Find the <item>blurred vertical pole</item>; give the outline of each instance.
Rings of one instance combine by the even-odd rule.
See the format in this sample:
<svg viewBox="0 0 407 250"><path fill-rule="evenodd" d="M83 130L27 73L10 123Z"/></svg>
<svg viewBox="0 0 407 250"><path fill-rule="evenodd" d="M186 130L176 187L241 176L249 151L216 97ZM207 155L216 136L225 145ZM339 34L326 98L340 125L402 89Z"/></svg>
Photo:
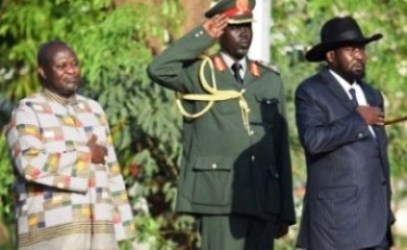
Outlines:
<svg viewBox="0 0 407 250"><path fill-rule="evenodd" d="M259 60L269 64L270 60L270 41L271 13L271 0L257 0L256 5L253 12L254 17L253 28L253 39L251 47L249 51L249 58L255 60Z"/></svg>

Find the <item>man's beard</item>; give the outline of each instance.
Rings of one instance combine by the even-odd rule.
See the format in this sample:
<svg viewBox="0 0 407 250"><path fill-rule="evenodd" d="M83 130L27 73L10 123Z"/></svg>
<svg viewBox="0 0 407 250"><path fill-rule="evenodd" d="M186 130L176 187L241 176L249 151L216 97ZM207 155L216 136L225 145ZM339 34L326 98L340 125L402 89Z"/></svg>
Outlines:
<svg viewBox="0 0 407 250"><path fill-rule="evenodd" d="M365 76L365 66L362 62L358 62L354 67L349 73L350 75L354 80L354 81L358 81L364 78Z"/></svg>
<svg viewBox="0 0 407 250"><path fill-rule="evenodd" d="M350 76L352 77L354 81L358 81L362 80L365 76L365 70L363 69L359 70L358 70L350 72Z"/></svg>
<svg viewBox="0 0 407 250"><path fill-rule="evenodd" d="M336 70L338 74L346 80L351 84L356 81L358 81L362 80L365 76L365 69L364 67L360 67L357 69L350 69L346 70L342 69L342 70L339 68Z"/></svg>

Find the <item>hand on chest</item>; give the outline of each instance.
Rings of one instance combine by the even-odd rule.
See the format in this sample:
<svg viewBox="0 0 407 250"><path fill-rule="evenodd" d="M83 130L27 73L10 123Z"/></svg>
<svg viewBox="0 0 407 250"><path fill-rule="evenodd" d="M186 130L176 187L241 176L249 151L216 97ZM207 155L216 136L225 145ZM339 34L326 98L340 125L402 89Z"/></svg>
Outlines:
<svg viewBox="0 0 407 250"><path fill-rule="evenodd" d="M51 149L56 151L73 149L77 145L85 145L94 133L97 137L97 142L100 144L105 145L107 141L107 123L104 114L94 112L86 102L79 102L78 104L65 106L59 105L54 105L42 104L43 109L46 112L39 112L37 116L42 136L43 143Z"/></svg>

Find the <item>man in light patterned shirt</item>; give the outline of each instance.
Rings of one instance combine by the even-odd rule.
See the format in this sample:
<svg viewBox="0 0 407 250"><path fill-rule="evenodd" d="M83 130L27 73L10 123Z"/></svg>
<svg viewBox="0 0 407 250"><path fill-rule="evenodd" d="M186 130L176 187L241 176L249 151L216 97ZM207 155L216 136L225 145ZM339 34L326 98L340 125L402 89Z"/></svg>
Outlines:
<svg viewBox="0 0 407 250"><path fill-rule="evenodd" d="M97 102L76 93L80 82L80 68L74 51L65 43L58 41L54 41L43 44L38 53L38 71L43 90L20 101L13 114L7 130L7 137L15 171L15 186L17 197L15 211L18 222L18 249L39 249L109 250L118 249L117 241L133 237L134 231L133 218L124 183L113 146L105 113Z"/></svg>

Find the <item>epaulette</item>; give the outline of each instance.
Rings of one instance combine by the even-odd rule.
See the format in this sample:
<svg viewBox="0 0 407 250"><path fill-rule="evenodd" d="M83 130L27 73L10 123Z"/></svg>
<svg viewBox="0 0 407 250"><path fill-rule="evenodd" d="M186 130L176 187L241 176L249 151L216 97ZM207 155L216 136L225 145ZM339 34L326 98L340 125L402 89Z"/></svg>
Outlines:
<svg viewBox="0 0 407 250"><path fill-rule="evenodd" d="M279 72L278 66L272 63L266 63L262 61L256 61L257 64L263 68L264 68L278 75L281 75L280 70Z"/></svg>
<svg viewBox="0 0 407 250"><path fill-rule="evenodd" d="M207 53L203 53L199 55L198 58L202 60L209 57L211 60L213 64L215 69L221 72L224 72L226 68L226 65L221 56L217 54L211 55L205 54Z"/></svg>
<svg viewBox="0 0 407 250"><path fill-rule="evenodd" d="M219 72L224 72L226 68L226 65L224 61L220 55L216 54L211 56L211 59L216 70L221 71Z"/></svg>

